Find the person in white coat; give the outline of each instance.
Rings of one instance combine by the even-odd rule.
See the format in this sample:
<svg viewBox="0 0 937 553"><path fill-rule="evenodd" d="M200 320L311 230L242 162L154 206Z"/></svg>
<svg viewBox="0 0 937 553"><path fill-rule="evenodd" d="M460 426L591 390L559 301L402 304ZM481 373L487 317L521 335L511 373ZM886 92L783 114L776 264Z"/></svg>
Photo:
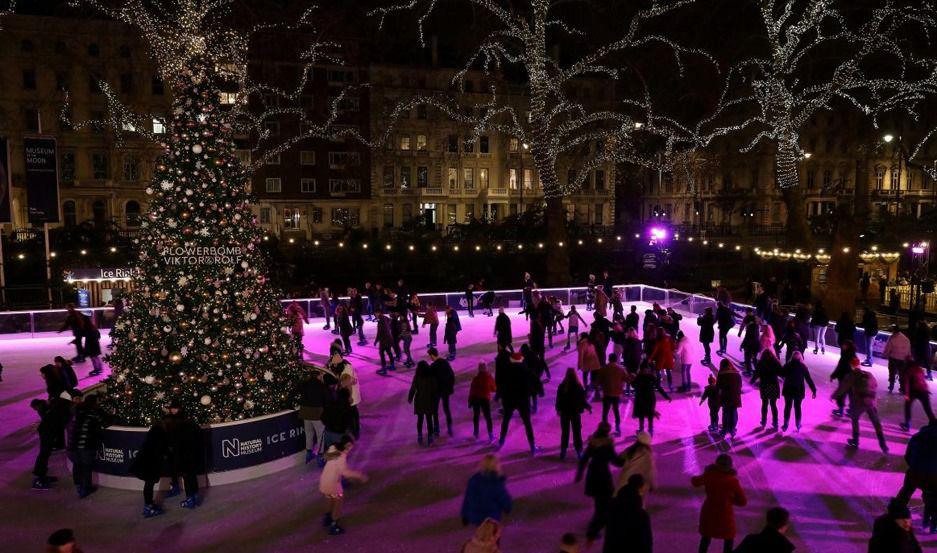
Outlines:
<svg viewBox="0 0 937 553"><path fill-rule="evenodd" d="M652 437L648 432L637 432L636 441L624 450L618 458L624 462L618 476L615 492L617 494L619 490L626 486L630 477L635 474L641 474L648 487L648 491L655 489L657 480L657 473L651 446Z"/></svg>
<svg viewBox="0 0 937 553"><path fill-rule="evenodd" d="M691 372L692 362L691 355L690 340L686 337L682 331L677 331L677 341L674 353L676 365L681 368L682 382L678 391L683 392L689 392L691 388Z"/></svg>
<svg viewBox="0 0 937 553"><path fill-rule="evenodd" d="M329 501L329 511L323 516L323 525L329 528L329 535L342 535L345 531L339 524L344 498L343 479L367 482L367 477L364 473L351 469L347 463L347 456L355 444L351 439L346 437L340 442L329 447L326 454L327 461L320 476L319 485L319 490Z"/></svg>

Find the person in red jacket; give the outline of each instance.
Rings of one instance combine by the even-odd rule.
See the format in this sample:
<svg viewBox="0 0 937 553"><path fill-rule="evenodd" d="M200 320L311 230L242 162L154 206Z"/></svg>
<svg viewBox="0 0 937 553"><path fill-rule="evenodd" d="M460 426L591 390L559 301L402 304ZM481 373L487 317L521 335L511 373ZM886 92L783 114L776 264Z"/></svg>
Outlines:
<svg viewBox="0 0 937 553"><path fill-rule="evenodd" d="M701 537L699 548L699 553L706 553L712 540L719 539L724 541L723 552L731 553L736 533L734 506L744 507L748 502L736 474L730 455L720 453L714 463L706 468L703 474L692 478L690 483L695 487L705 487L706 497L701 509L699 530Z"/></svg>
<svg viewBox="0 0 937 553"><path fill-rule="evenodd" d="M904 415L904 423L899 427L906 432L910 429L911 411L912 403L916 400L920 401L924 411L931 423L935 420L932 410L929 397L930 393L924 370L909 356L906 362L908 368L901 374L902 380L900 386L905 390Z"/></svg>
<svg viewBox="0 0 937 553"><path fill-rule="evenodd" d="M657 330L657 338L650 357L654 364L658 372L658 377L662 379L664 371L666 374L668 386L668 391L673 392L672 379L672 371L674 367L674 353L675 345L673 340L667 333L664 328L660 327Z"/></svg>
<svg viewBox="0 0 937 553"><path fill-rule="evenodd" d="M473 423L474 437L477 441L479 432L479 416L480 412L484 414L485 421L487 426L489 443L494 441L490 402L493 393L497 391L496 384L494 379L487 369L487 364L481 361L478 365L478 371L471 381L468 402L469 406L473 411Z"/></svg>

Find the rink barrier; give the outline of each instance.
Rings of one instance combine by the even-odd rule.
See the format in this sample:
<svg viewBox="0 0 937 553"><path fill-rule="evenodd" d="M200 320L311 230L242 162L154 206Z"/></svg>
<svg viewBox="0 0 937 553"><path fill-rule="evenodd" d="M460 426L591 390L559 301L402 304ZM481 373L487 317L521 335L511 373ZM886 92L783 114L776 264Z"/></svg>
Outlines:
<svg viewBox="0 0 937 553"><path fill-rule="evenodd" d="M666 307L671 306L678 310L699 315L708 307L715 309L716 301L710 296L640 284L615 285L624 292L623 302L656 302ZM48 309L42 310L0 312L0 335L17 338L58 331L61 327L67 313L65 309ZM460 310L466 310L467 303L464 292L418 293L422 307L430 303L441 310L445 305ZM564 305L585 303L587 287L566 287L562 288L543 288L537 289L543 294L556 296ZM79 308L78 310L90 317L99 329L110 329L115 319L112 307L93 308ZM520 307L524 291L519 289L495 290L494 310L500 307ZM291 298L279 300L284 307L296 301L311 318L324 317L320 298ZM891 332L880 330L873 342L873 353L879 357ZM859 326L854 340L859 353L865 354L865 341L861 338L864 331ZM836 348L836 336L833 323L826 327L827 344ZM738 314L744 314L745 310L753 307L744 303L732 302L731 307ZM482 312L477 303L484 292L475 292L475 311ZM937 347L937 342L931 341L932 351ZM341 296L338 300L347 300L348 296ZM364 301L367 306L368 300L365 296Z"/></svg>

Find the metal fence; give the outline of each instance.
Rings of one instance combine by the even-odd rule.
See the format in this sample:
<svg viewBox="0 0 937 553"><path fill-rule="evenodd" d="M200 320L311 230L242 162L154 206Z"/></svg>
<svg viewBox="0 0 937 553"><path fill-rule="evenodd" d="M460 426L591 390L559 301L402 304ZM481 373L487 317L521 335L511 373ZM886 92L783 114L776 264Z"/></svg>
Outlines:
<svg viewBox="0 0 937 553"><path fill-rule="evenodd" d="M657 303L664 307L669 307L686 314L701 315L707 307L715 309L717 304L714 298L704 295L640 284L615 285L616 289L622 290L624 302L636 302ZM52 332L60 330L67 313L64 309L0 312L0 335L32 335L43 332ZM419 294L421 305L433 304L438 307L449 306L459 310L467 309L465 292L439 292ZM539 288L541 294L556 297L566 305L586 303L587 287L568 287L564 288ZM90 317L98 328L110 329L114 321L113 307L83 308L78 310ZM523 291L519 289L496 290L493 307L521 307ZM294 301L299 303L310 317L321 317L325 315L319 298L296 298L279 300L284 307ZM880 331L873 341L873 352L879 354L891 333ZM833 346L837 343L833 323L826 328L827 343ZM752 307L746 304L734 302L730 305L737 315ZM865 340L855 339L859 353L865 353ZM479 311L478 298L485 292L475 292L475 306ZM857 338L864 332L860 327L857 331ZM931 342L932 348L937 347L937 342ZM346 296L338 300L348 300Z"/></svg>

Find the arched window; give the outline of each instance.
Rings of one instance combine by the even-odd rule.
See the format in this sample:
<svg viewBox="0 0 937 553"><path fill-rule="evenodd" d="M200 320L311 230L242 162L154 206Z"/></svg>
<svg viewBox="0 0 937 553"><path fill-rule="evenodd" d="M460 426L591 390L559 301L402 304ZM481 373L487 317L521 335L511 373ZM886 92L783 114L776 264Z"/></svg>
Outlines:
<svg viewBox="0 0 937 553"><path fill-rule="evenodd" d="M125 218L127 227L138 227L140 224L140 220L141 210L140 205L137 201L131 200L125 204Z"/></svg>
<svg viewBox="0 0 937 553"><path fill-rule="evenodd" d="M62 206L63 220L65 227L74 227L77 223L76 203L72 200L66 200Z"/></svg>
<svg viewBox="0 0 937 553"><path fill-rule="evenodd" d="M106 222L106 206L104 200L97 200L92 205L93 223L95 228L102 229Z"/></svg>

